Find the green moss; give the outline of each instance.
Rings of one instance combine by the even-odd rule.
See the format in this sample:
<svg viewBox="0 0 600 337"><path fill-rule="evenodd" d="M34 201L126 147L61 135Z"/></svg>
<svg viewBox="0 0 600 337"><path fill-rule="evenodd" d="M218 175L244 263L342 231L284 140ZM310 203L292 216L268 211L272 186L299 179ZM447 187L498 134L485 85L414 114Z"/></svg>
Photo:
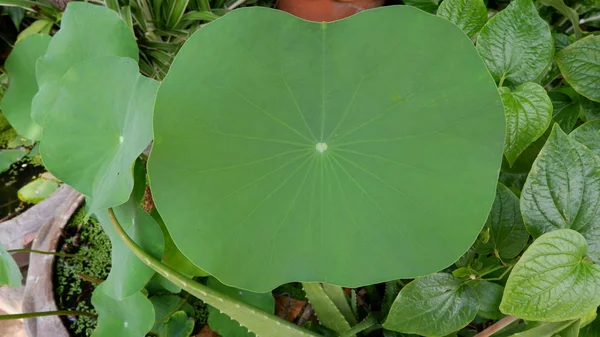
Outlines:
<svg viewBox="0 0 600 337"><path fill-rule="evenodd" d="M110 270L111 246L109 238L103 231L99 223L91 218L84 222L85 218L85 210L82 206L76 213L64 229L67 236L60 251L77 255L73 258L58 258L55 267L55 287L58 308L64 310L73 310L96 313L91 303L91 294L98 285L97 281L106 279ZM90 336L96 325L96 320L87 317L82 316L72 319L67 318L65 322L74 337Z"/></svg>
<svg viewBox="0 0 600 337"><path fill-rule="evenodd" d="M190 304L194 310L194 314L191 318L195 319L195 327L200 328L207 324L208 316L208 311L207 306L204 302L190 294L186 292L182 292L180 296L186 300L188 304Z"/></svg>

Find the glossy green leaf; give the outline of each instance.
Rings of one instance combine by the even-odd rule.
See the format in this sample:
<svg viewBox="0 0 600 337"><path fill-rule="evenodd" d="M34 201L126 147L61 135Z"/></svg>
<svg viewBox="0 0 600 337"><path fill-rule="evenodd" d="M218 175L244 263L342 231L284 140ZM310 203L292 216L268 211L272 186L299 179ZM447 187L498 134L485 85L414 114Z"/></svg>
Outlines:
<svg viewBox="0 0 600 337"><path fill-rule="evenodd" d="M110 56L106 56L79 63L70 69L61 80L60 87L61 92L46 119L40 150L46 168L54 175L80 192L91 197L90 212L123 204L128 200L133 186L132 167L135 160L152 140L152 117L153 105L158 83L140 75L137 65L133 59ZM65 130L69 130L69 137L65 137Z"/></svg>
<svg viewBox="0 0 600 337"><path fill-rule="evenodd" d="M502 298L504 289L501 285L487 281L480 281L475 284L474 288L477 292L479 300L479 304L478 315L484 318L495 320L502 318L504 316L499 308Z"/></svg>
<svg viewBox="0 0 600 337"><path fill-rule="evenodd" d="M531 245L516 264L511 273L506 284L504 294L500 308L503 313L512 315L527 320L550 322L557 322L579 318L589 311L600 305L600 266L585 260L588 245L584 237L576 231L569 229L560 229L542 235Z"/></svg>
<svg viewBox="0 0 600 337"><path fill-rule="evenodd" d="M145 336L151 329L154 323L154 310L151 302L140 291L122 300L117 300L109 296L103 290L106 284L100 284L93 292L91 301L98 314L97 322L98 324L91 337L136 337Z"/></svg>
<svg viewBox="0 0 600 337"><path fill-rule="evenodd" d="M29 203L36 204L44 200L57 190L58 190L59 186L58 182L54 180L41 177L32 181L21 188L17 192L17 196L21 201Z"/></svg>
<svg viewBox="0 0 600 337"><path fill-rule="evenodd" d="M34 96L38 90L35 74L35 67L37 59L45 54L51 39L50 36L36 34L28 37L16 44L6 61L5 66L6 70L9 75L10 83L9 87L4 96L1 103L1 108L4 115L18 134L29 139L39 140L41 133L41 128L38 124L34 122L31 116L31 103Z"/></svg>
<svg viewBox="0 0 600 337"><path fill-rule="evenodd" d="M594 101L600 101L600 85L597 80L600 75L600 59L597 57L600 52L600 36L591 35L572 44L565 48L556 55L556 61L560 69L564 79L580 94Z"/></svg>
<svg viewBox="0 0 600 337"><path fill-rule="evenodd" d="M350 329L351 325L347 319L325 291L320 283L302 283L303 289L309 302L312 306L318 319L322 325L340 334Z"/></svg>
<svg viewBox="0 0 600 337"><path fill-rule="evenodd" d="M5 250L4 246L0 242L0 286L5 285L16 288L20 288L22 284L22 275L20 270L17 264L10 254Z"/></svg>
<svg viewBox="0 0 600 337"><path fill-rule="evenodd" d="M588 254L596 261L600 260L600 158L585 146L565 134L556 124L550 137L534 163L531 171L523 188L520 205L526 228L536 238L544 233L563 228L570 228L579 232L588 240L589 248Z"/></svg>
<svg viewBox="0 0 600 337"><path fill-rule="evenodd" d="M9 169L11 165L17 162L27 154L27 151L24 149L7 149L0 151L0 173L1 173Z"/></svg>
<svg viewBox="0 0 600 337"><path fill-rule="evenodd" d="M449 274L439 273L415 279L403 288L396 299L383 325L385 329L406 333L413 333L430 337L443 336L462 328L474 319L478 311L479 303L477 292L472 286Z"/></svg>
<svg viewBox="0 0 600 337"><path fill-rule="evenodd" d="M394 279L424 275L449 266L466 251L480 231L492 203L504 138L504 118L498 91L469 39L453 23L408 6L390 6L362 12L344 20L328 23L307 22L281 12L263 8L240 8L198 30L183 46L158 92L154 117L154 142L149 161L149 175L154 201L178 249L194 263L223 282L244 289L264 292L288 281L316 281L351 287ZM371 37L389 35L390 29L397 32L389 41ZM368 255L355 247L375 247ZM357 265L361 265L361 273L348 273Z"/></svg>
<svg viewBox="0 0 600 337"><path fill-rule="evenodd" d="M566 132L569 133L573 128L576 124L580 114L581 110L581 106L578 101L574 100L566 94L559 92L548 92L548 96L549 96L552 102L553 110L553 120L560 125L561 129Z"/></svg>
<svg viewBox="0 0 600 337"><path fill-rule="evenodd" d="M110 238L112 247L111 262L111 269L108 277L103 283L104 292L115 299L123 299L143 289L146 284L154 275L154 271L136 257L120 239L108 214L108 209L94 212L104 231ZM130 199L124 204L113 209L117 219L125 231L142 249L155 258L160 259L163 254L164 248L163 234L159 226L150 215L145 212L139 205L143 197L145 188L145 174L143 164L138 160L135 165L135 186Z"/></svg>
<svg viewBox="0 0 600 337"><path fill-rule="evenodd" d="M105 7L83 2L69 2L61 20L61 28L53 37L44 56L38 60L36 67L36 77L40 89L32 103L32 118L44 128L47 114L57 97L59 82L69 69L78 63L98 57L107 56L115 56L128 57L138 62L138 50L136 40L132 33L121 19L117 13ZM94 91L88 87L90 94Z"/></svg>
<svg viewBox="0 0 600 337"><path fill-rule="evenodd" d="M155 323L151 331L154 333L158 333L160 328L176 313L181 311L186 313L185 307L189 306L186 301L182 298L176 295L162 295L158 296L154 296L150 298L154 308L155 316Z"/></svg>
<svg viewBox="0 0 600 337"><path fill-rule="evenodd" d="M540 78L551 63L554 51L554 44L548 24L541 18L531 0L514 0L509 6L491 18L481 30L477 42L477 49L487 65L494 78L502 83L506 80L514 85L535 81Z"/></svg>
<svg viewBox="0 0 600 337"><path fill-rule="evenodd" d="M459 27L467 36L472 37L477 34L487 21L488 18L486 5L484 4L483 0L444 0L440 5L437 12L438 15L449 20Z"/></svg>
<svg viewBox="0 0 600 337"><path fill-rule="evenodd" d="M184 311L179 311L174 313L164 325L162 325L159 331L159 337L189 337L192 333L194 329L194 321L189 319L187 315Z"/></svg>
<svg viewBox="0 0 600 337"><path fill-rule="evenodd" d="M532 143L541 136L542 136L550 124L552 119L552 103L544 88L537 83L528 82L519 86L513 91L506 87L499 88L504 106L507 124L505 144L505 155L511 166L515 162L518 156Z"/></svg>
<svg viewBox="0 0 600 337"><path fill-rule="evenodd" d="M490 238L490 243L497 255L503 259L511 259L516 257L525 247L529 238L529 234L524 226L519 204L519 198L504 185L498 184L495 200L486 223L486 227L489 228Z"/></svg>
<svg viewBox="0 0 600 337"><path fill-rule="evenodd" d="M415 7L432 14L435 13L438 7L440 0L403 0L404 4L406 5Z"/></svg>
<svg viewBox="0 0 600 337"><path fill-rule="evenodd" d="M207 286L236 300L241 301L255 307L259 310L270 314L274 314L274 298L271 293L254 293L224 285L212 277L207 280ZM209 306L209 314L208 323L210 327L222 336L235 337L254 336L254 333L250 333L246 328L242 326L237 322L216 308Z"/></svg>
<svg viewBox="0 0 600 337"><path fill-rule="evenodd" d="M579 100L581 107L581 111L585 120L588 121L596 120L600 119L600 103L588 99L580 95Z"/></svg>
<svg viewBox="0 0 600 337"><path fill-rule="evenodd" d="M600 120L594 120L589 122L585 123L574 130L570 135L574 139L586 146L591 150L600 156Z"/></svg>

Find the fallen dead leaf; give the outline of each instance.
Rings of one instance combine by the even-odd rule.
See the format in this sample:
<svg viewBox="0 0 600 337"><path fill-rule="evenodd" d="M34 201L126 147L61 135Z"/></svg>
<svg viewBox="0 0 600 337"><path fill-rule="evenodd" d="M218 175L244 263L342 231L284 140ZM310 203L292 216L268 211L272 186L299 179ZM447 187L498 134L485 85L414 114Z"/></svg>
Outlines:
<svg viewBox="0 0 600 337"><path fill-rule="evenodd" d="M293 322L301 313L303 309L307 303L306 301L298 300L285 295L275 296L275 309L276 315L283 318L288 321Z"/></svg>

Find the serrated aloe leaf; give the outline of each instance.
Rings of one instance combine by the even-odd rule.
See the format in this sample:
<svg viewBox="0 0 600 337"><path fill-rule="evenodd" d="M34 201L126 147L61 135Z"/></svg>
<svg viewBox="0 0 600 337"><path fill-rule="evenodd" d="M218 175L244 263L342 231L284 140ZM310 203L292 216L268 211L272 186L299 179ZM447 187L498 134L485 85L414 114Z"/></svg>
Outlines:
<svg viewBox="0 0 600 337"><path fill-rule="evenodd" d="M486 6L482 0L444 0L440 5L436 14L449 20L459 27L467 36L472 37L484 26L488 19Z"/></svg>
<svg viewBox="0 0 600 337"><path fill-rule="evenodd" d="M340 310L324 290L322 285L318 283L302 283L303 289L309 302L315 311L317 317L323 326L327 327L340 334L352 328L348 321Z"/></svg>
<svg viewBox="0 0 600 337"><path fill-rule="evenodd" d="M341 287L325 283L322 285L325 292L342 314L347 321L352 326L358 323L356 317L353 313L349 303L349 299L342 287Z"/></svg>
<svg viewBox="0 0 600 337"><path fill-rule="evenodd" d="M83 2L70 2L61 20L61 28L53 37L44 56L37 61L36 68L36 75L39 91L35 96L32 103L32 117L40 126L44 127L46 117L58 95L58 85L61 79L71 67L79 63L93 58L107 56L118 56L131 58L137 62L139 55L136 41L133 34L121 19L117 13L105 7Z"/></svg>
<svg viewBox="0 0 600 337"><path fill-rule="evenodd" d="M154 99L159 82L140 76L136 62L132 59L113 56L106 56L79 63L68 71L60 82L60 93L45 121L43 139L40 146L40 151L46 168L55 176L87 196L91 197L90 212L96 211L123 204L129 199L133 186L132 167L135 160L152 140L152 116ZM69 137L65 137L65 129L69 129Z"/></svg>
<svg viewBox="0 0 600 337"><path fill-rule="evenodd" d="M600 51L600 36L590 35L568 46L559 52L556 56L556 61L565 80L580 94L594 101L600 101L600 87L597 80L600 75L600 61L597 55Z"/></svg>
<svg viewBox="0 0 600 337"><path fill-rule="evenodd" d="M257 310L262 311L266 314L273 314L275 302L271 293L254 293L224 285L212 277L207 280L207 286L218 292L257 308ZM215 307L209 306L209 314L208 323L210 327L222 336L241 337L252 336L256 335L240 324L244 322L237 322Z"/></svg>
<svg viewBox="0 0 600 337"><path fill-rule="evenodd" d="M548 96L549 96L552 102L553 110L553 120L560 125L561 129L566 132L569 133L577 123L581 110L581 105L577 101L572 99L569 95L559 92L548 92Z"/></svg>
<svg viewBox="0 0 600 337"><path fill-rule="evenodd" d="M32 100L38 89L38 85L36 81L35 68L37 59L45 54L51 39L51 36L35 34L27 37L16 44L9 56L6 60L5 67L10 79L10 84L2 99L1 108L4 115L18 134L29 139L35 140L39 140L42 131L40 126L31 118L31 106Z"/></svg>
<svg viewBox="0 0 600 337"><path fill-rule="evenodd" d="M9 169L12 164L18 161L26 155L27 151L24 149L7 149L0 151L0 173L1 173Z"/></svg>
<svg viewBox="0 0 600 337"><path fill-rule="evenodd" d="M558 322L580 318L585 313L600 305L600 266L585 260L588 248L588 244L582 235L572 229L559 229L540 236L526 251L513 269L507 281L500 309L503 313L512 315L527 320L550 322Z"/></svg>
<svg viewBox="0 0 600 337"><path fill-rule="evenodd" d="M98 314L97 322L98 324L91 337L134 337L145 336L151 329L154 323L154 310L152 304L144 294L138 292L122 300L117 300L106 294L103 290L106 284L101 284L93 292L91 301Z"/></svg>
<svg viewBox="0 0 600 337"><path fill-rule="evenodd" d="M4 246L0 242L0 285L7 285L11 287L20 288L22 284L22 275L20 270L17 264L10 254L5 250Z"/></svg>
<svg viewBox="0 0 600 337"><path fill-rule="evenodd" d="M230 13L198 30L182 47L159 90L154 113L154 145L149 161L149 178L156 206L179 250L195 264L228 285L263 293L289 281L323 282L350 287L431 273L451 265L468 249L480 231L492 203L504 138L504 118L498 91L468 37L450 22L408 6L390 6L362 12L344 20L328 23L308 22L268 8L243 8ZM376 247L370 254L363 254L356 246ZM397 33L387 41L370 37L389 35L390 29ZM348 273L358 264L362 268L360 273ZM298 249L288 250L295 242ZM290 260L306 263L289 264Z"/></svg>
<svg viewBox="0 0 600 337"><path fill-rule="evenodd" d="M588 255L596 261L600 261L600 178L600 158L588 148L567 135L556 124L550 136L533 165L532 169L523 188L520 201L521 210L526 228L535 237L557 229L568 228L578 231L588 240L589 248Z"/></svg>
<svg viewBox="0 0 600 337"><path fill-rule="evenodd" d="M134 255L121 240L115 230L107 210L94 212L104 231L110 238L112 247L111 262L111 269L107 278L103 283L103 292L115 299L124 299L142 290L155 273L152 269ZM142 163L138 160L135 165L135 187L129 201L124 204L114 208L115 215L128 235L147 253L158 259L162 256L164 249L163 233L153 218L139 206L144 193L145 185L145 171Z"/></svg>
<svg viewBox="0 0 600 337"><path fill-rule="evenodd" d="M600 120L594 120L589 122L585 123L574 130L570 135L574 139L586 146L591 150L600 156Z"/></svg>
<svg viewBox="0 0 600 337"><path fill-rule="evenodd" d="M510 5L490 19L481 30L477 42L477 50L483 58L494 78L502 83L506 80L515 86L527 82L534 82L541 77L551 63L554 51L554 43L549 26L539 15L537 10L531 0L514 0Z"/></svg>
<svg viewBox="0 0 600 337"><path fill-rule="evenodd" d="M552 103L544 88L537 83L528 82L519 86L513 91L505 87L499 88L504 106L507 124L507 128L505 142L505 155L511 166L515 162L518 156L532 143L537 139L544 134L551 122L552 118Z"/></svg>
<svg viewBox="0 0 600 337"><path fill-rule="evenodd" d="M502 298L504 289L501 285L487 281L479 281L473 286L477 292L479 300L479 304L478 315L484 318L496 320L500 319L504 316L499 308Z"/></svg>
<svg viewBox="0 0 600 337"><path fill-rule="evenodd" d="M497 254L504 259L511 259L516 257L525 247L529 238L529 234L524 226L520 210L518 197L504 185L498 184L495 200L487 220L486 225L489 230L490 237L489 242Z"/></svg>
<svg viewBox="0 0 600 337"><path fill-rule="evenodd" d="M403 288L394 302L383 326L387 329L405 333L411 333L433 337L445 336L464 327L475 318L479 307L479 301L476 289L450 274L438 273L415 279ZM437 324L431 324L434 320Z"/></svg>
<svg viewBox="0 0 600 337"><path fill-rule="evenodd" d="M159 334L160 337L189 337L192 333L194 329L194 321L189 319L187 315L184 311L178 311L173 314L168 320L167 322L160 327Z"/></svg>

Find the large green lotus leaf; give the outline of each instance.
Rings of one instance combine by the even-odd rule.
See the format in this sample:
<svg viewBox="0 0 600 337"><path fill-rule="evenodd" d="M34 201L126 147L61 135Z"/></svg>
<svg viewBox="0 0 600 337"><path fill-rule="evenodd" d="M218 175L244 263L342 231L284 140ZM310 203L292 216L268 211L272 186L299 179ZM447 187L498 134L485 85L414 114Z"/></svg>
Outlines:
<svg viewBox="0 0 600 337"><path fill-rule="evenodd" d="M6 285L17 288L21 287L22 275L18 266L11 254L7 252L2 244L0 242L0 285Z"/></svg>
<svg viewBox="0 0 600 337"><path fill-rule="evenodd" d="M111 297L104 292L105 285L101 284L93 291L91 302L98 313L97 326L91 336L96 337L134 337L145 336L151 329L154 323L154 309L152 304L144 294L138 292L122 300L117 300Z"/></svg>
<svg viewBox="0 0 600 337"><path fill-rule="evenodd" d="M31 109L32 118L43 128L47 114L50 110L58 94L58 84L61 79L71 67L79 63L93 58L105 56L117 56L133 58L137 63L138 57L138 49L134 35L116 12L106 7L83 2L70 2L61 20L61 28L53 37L44 56L37 61L36 68L36 75L39 91L34 98Z"/></svg>
<svg viewBox="0 0 600 337"><path fill-rule="evenodd" d="M79 63L68 71L60 82L60 94L45 120L43 139L41 143L40 150L45 165L51 173L80 192L91 197L90 212L122 204L128 200L133 187L132 167L135 160L152 140L152 110L158 82L141 76L134 59L111 56L106 56ZM64 130L69 130L67 137Z"/></svg>
<svg viewBox="0 0 600 337"><path fill-rule="evenodd" d="M16 44L6 61L5 66L10 79L10 85L3 97L1 107L4 115L13 127L20 135L29 139L39 140L41 133L41 127L31 118L31 103L34 96L38 90L38 85L36 81L35 68L37 59L45 54L51 39L49 35L41 35L35 34L27 37Z"/></svg>
<svg viewBox="0 0 600 337"><path fill-rule="evenodd" d="M445 336L464 327L475 318L479 307L479 302L477 291L469 284L450 274L438 273L415 279L403 288L394 302L383 325L387 329L407 333L413 333L430 337Z"/></svg>
<svg viewBox="0 0 600 337"><path fill-rule="evenodd" d="M523 188L520 201L521 210L526 228L535 237L558 229L569 228L577 231L585 237L589 245L589 255L596 261L600 261L600 157L587 147L566 134L555 124L554 129L533 165L531 171Z"/></svg>
<svg viewBox="0 0 600 337"><path fill-rule="evenodd" d="M319 281L342 286L355 286L428 274L452 264L470 247L482 227L491 206L500 165L504 132L504 115L497 88L468 37L450 22L408 6L393 6L366 11L345 20L329 23L307 22L287 14L264 8L238 9L198 31L183 45L157 95L154 122L155 139L149 163L149 175L155 203L178 249L194 263L226 284L262 293L288 281ZM374 247L365 255L358 247ZM363 268L360 273L352 272L357 264ZM386 35L390 39L372 39Z"/></svg>
<svg viewBox="0 0 600 337"><path fill-rule="evenodd" d="M18 161L22 158L27 154L27 150L20 148L16 149L8 149L0 151L0 173L1 173L9 169L12 164Z"/></svg>
<svg viewBox="0 0 600 337"><path fill-rule="evenodd" d="M507 281L500 309L504 313L528 320L551 322L557 322L579 318L600 305L600 267L585 259L588 247L586 240L582 235L572 229L561 229L541 235L527 250L516 264Z"/></svg>
<svg viewBox="0 0 600 337"><path fill-rule="evenodd" d="M600 59L597 57L600 52L600 36L595 36L591 35L570 45L557 54L556 61L565 80L580 94L594 101L600 101L600 87L597 80L600 75Z"/></svg>

